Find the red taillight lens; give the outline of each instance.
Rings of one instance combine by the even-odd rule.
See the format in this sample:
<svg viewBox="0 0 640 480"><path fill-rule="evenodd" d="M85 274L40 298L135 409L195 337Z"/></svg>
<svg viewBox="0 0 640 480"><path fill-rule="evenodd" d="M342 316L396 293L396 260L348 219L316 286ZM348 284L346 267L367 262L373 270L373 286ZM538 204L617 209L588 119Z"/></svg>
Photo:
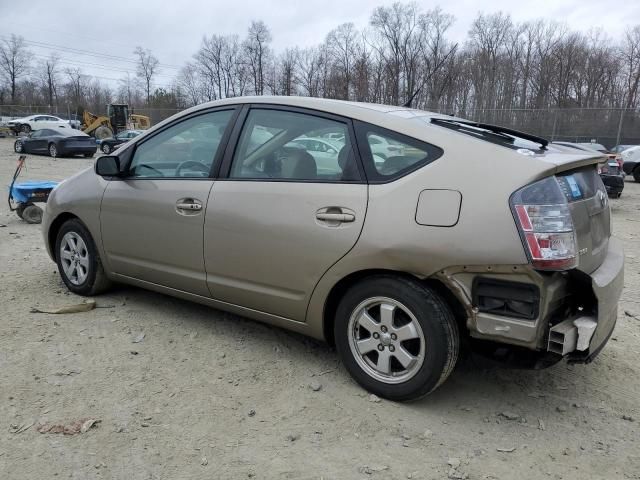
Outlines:
<svg viewBox="0 0 640 480"><path fill-rule="evenodd" d="M577 245L571 213L566 199L562 193L555 177L548 178L528 186L515 193L512 198L512 204L517 222L533 266L538 269L549 270L566 270L577 266Z"/></svg>

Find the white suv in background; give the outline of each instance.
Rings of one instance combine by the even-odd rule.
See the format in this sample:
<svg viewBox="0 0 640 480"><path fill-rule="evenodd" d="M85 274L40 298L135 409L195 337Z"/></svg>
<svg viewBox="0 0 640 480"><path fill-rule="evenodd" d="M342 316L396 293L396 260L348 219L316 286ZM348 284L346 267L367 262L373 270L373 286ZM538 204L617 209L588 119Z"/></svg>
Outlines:
<svg viewBox="0 0 640 480"><path fill-rule="evenodd" d="M25 117L12 120L7 123L10 128L17 133L19 132L28 133L35 130L54 128L71 128L70 122L51 115L33 115L31 116Z"/></svg>

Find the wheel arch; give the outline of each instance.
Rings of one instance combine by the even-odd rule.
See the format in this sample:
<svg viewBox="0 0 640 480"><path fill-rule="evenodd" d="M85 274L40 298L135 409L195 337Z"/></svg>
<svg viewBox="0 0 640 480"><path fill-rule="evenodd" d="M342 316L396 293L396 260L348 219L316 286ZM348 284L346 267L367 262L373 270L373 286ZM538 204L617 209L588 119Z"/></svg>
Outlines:
<svg viewBox="0 0 640 480"><path fill-rule="evenodd" d="M325 300L322 319L323 323L323 334L326 341L333 347L335 346L334 336L335 314L341 299L350 287L365 279L382 275L393 276L410 280L432 288L435 292L439 294L451 309L458 325L461 335L468 335L468 330L466 326L466 310L462 302L450 288L440 280L432 277L428 278L421 278L413 274L401 271L386 269L366 269L353 272L347 275L334 284Z"/></svg>
<svg viewBox="0 0 640 480"><path fill-rule="evenodd" d="M58 233L63 224L69 220L74 219L78 220L86 227L84 223L80 218L73 214L68 212L63 212L56 217L50 224L47 234L47 239L49 250L52 254L52 257L55 261L56 257L55 245Z"/></svg>

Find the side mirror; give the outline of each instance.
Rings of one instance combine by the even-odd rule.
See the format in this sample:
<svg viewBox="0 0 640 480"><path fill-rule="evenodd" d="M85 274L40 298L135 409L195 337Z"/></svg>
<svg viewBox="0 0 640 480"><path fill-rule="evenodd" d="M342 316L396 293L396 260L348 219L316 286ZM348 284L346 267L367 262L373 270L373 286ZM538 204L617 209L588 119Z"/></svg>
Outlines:
<svg viewBox="0 0 640 480"><path fill-rule="evenodd" d="M121 174L120 167L120 161L118 156L101 156L96 160L95 167L95 171L97 175L105 177L106 176L118 176Z"/></svg>

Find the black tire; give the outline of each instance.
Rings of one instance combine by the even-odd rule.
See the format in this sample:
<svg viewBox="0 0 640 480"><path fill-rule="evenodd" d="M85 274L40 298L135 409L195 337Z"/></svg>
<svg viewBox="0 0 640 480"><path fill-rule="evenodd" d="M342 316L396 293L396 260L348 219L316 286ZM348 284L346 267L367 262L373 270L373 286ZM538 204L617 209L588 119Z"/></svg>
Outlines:
<svg viewBox="0 0 640 480"><path fill-rule="evenodd" d="M23 153L24 151L24 144L23 146L21 139L20 141L19 139L14 142L14 151L17 153Z"/></svg>
<svg viewBox="0 0 640 480"><path fill-rule="evenodd" d="M28 134L30 133L32 129L31 129L30 125L26 124L22 124L19 129L21 133L22 132Z"/></svg>
<svg viewBox="0 0 640 480"><path fill-rule="evenodd" d="M16 214L17 214L19 218L23 219L23 213L24 209L30 204L19 204L16 208Z"/></svg>
<svg viewBox="0 0 640 480"><path fill-rule="evenodd" d="M434 290L416 281L397 276L383 275L369 278L351 287L342 298L336 313L334 334L336 347L346 368L356 381L367 390L381 397L397 401L413 400L429 394L445 381L455 367L458 358L460 342L457 323L449 306ZM400 303L409 309L419 324L424 335L425 346L423 363L412 376L402 383L389 384L373 377L358 363L350 347L349 332L349 322L351 316L362 302L375 297L386 297Z"/></svg>
<svg viewBox="0 0 640 480"><path fill-rule="evenodd" d="M91 296L99 294L109 289L111 285L111 281L106 277L100 257L91 235L88 230L80 220L76 219L70 219L63 224L57 234L56 239L54 252L59 273L68 289L74 293L85 296ZM70 232L76 233L82 239L86 246L89 259L89 266L86 279L81 284L75 284L67 276L63 267L60 253L63 237Z"/></svg>
<svg viewBox="0 0 640 480"><path fill-rule="evenodd" d="M56 145L54 143L50 143L48 146L48 152L51 157L56 158L59 156Z"/></svg>
<svg viewBox="0 0 640 480"><path fill-rule="evenodd" d="M636 182L640 183L640 167L636 167L633 172L633 177Z"/></svg>
<svg viewBox="0 0 640 480"><path fill-rule="evenodd" d="M20 216L26 222L30 224L39 224L42 222L43 210L38 206L34 204L27 204L23 209Z"/></svg>
<svg viewBox="0 0 640 480"><path fill-rule="evenodd" d="M109 144L103 144L102 146L101 144L101 149L104 154L110 154L112 150Z"/></svg>

